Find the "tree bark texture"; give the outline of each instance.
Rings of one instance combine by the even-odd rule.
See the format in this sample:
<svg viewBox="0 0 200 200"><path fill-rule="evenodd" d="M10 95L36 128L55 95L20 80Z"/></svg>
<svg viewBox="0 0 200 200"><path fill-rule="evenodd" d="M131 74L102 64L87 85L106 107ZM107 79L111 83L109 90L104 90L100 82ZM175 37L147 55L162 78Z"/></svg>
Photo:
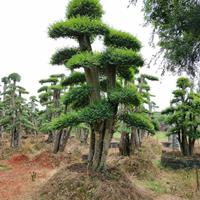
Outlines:
<svg viewBox="0 0 200 200"><path fill-rule="evenodd" d="M120 155L125 156L129 156L130 154L130 144L129 137L129 133L125 132L124 131L121 135L120 143L119 145L119 149Z"/></svg>

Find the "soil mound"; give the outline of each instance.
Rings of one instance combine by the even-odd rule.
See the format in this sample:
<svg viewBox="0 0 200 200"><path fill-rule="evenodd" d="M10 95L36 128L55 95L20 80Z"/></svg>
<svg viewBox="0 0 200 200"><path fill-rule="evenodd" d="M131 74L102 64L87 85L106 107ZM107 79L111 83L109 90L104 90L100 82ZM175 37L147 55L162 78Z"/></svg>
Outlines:
<svg viewBox="0 0 200 200"><path fill-rule="evenodd" d="M33 164L41 166L39 167L48 168L54 168L59 167L62 163L68 159L69 161L70 157L69 155L64 156L63 154L56 155L48 152L46 151L43 152L33 158L30 163Z"/></svg>
<svg viewBox="0 0 200 200"><path fill-rule="evenodd" d="M29 157L23 154L19 154L12 156L9 160L8 162L11 164L20 164L25 163L29 161Z"/></svg>
<svg viewBox="0 0 200 200"><path fill-rule="evenodd" d="M52 200L65 200L69 199L78 200L117 200L115 199L122 200L152 200L152 198L146 195L133 185L133 184L124 173L116 169L110 169L110 172L105 175L99 174L87 174L87 168L86 164L80 163L76 163L61 170L50 179L40 190L36 196L32 198L35 200L47 199Z"/></svg>

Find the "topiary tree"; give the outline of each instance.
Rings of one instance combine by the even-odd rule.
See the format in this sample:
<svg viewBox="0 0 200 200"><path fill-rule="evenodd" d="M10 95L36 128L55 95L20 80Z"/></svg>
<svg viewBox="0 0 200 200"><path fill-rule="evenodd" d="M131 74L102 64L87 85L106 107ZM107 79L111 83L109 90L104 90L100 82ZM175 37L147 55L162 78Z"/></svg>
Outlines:
<svg viewBox="0 0 200 200"><path fill-rule="evenodd" d="M29 93L22 87L16 84L21 80L21 79L20 75L16 73L13 73L8 76L8 78L3 78L2 80L4 84L4 92L2 93L3 97L3 101L1 103L1 109L4 117L0 119L0 126L3 127L4 131L6 132L10 132L11 134L11 147L15 148L19 148L20 144L20 138L22 134L22 132L29 129L34 130L33 124L32 123L29 119L28 104L27 106L26 100L22 96Z"/></svg>
<svg viewBox="0 0 200 200"><path fill-rule="evenodd" d="M142 142L142 138L145 134L146 131L148 135L149 134L154 134L155 132L156 127L154 125L155 120L153 119L152 115L153 103L151 98L152 96L150 92L150 87L148 82L151 81L158 81L158 78L154 76L146 74L141 74L137 79L137 89L139 93L143 98L143 103L134 108L135 113L140 114L142 114L144 119L143 119L145 123L144 123L142 128L139 123L138 127L136 123L134 127L134 122L131 130L130 148L130 152L133 153L138 149L141 147ZM148 107L148 109L145 108ZM134 120L137 121L137 119Z"/></svg>
<svg viewBox="0 0 200 200"><path fill-rule="evenodd" d="M166 114L167 116L167 123L172 127L169 131L170 134L177 135L179 143L180 143L181 151L184 156L189 156L193 155L195 141L200 137L200 131L199 127L200 123L200 115L199 111L200 107L200 95L199 93L195 93L192 89L192 85L189 79L184 77L180 77L177 81L177 88L178 89L173 92L174 97L171 102L171 107L170 107L162 112L162 114Z"/></svg>
<svg viewBox="0 0 200 200"><path fill-rule="evenodd" d="M101 21L103 10L98 0L71 0L67 7L66 20L55 23L49 27L49 36L54 39L63 38L70 38L75 39L78 43L78 48L68 49L62 49L54 54L51 61L52 64L65 64L66 68L71 71L71 75L64 80L64 83L73 86L66 96L65 103L75 111L60 116L47 126L51 129L59 130L65 127L70 127L82 123L86 123L91 127L90 142L88 166L90 170L97 171L105 170L106 166L106 160L110 143L114 132L116 120L118 119L118 108L120 104L134 104L135 94L136 91L125 87L121 88L117 81L119 77L124 81L129 80L133 71L143 65L143 60L137 52L141 49L140 43L133 35L116 30L110 28ZM98 36L103 36L104 40L105 50L101 52L95 52L92 48L92 44ZM78 69L83 69L84 73L77 73Z"/></svg>

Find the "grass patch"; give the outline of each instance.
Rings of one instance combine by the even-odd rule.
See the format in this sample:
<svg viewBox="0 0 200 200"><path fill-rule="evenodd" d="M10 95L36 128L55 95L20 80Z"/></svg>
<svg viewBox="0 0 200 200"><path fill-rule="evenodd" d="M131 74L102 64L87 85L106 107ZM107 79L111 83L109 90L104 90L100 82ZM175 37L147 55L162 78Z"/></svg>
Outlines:
<svg viewBox="0 0 200 200"><path fill-rule="evenodd" d="M168 141L168 137L166 132L158 132L153 136L154 138L155 139L160 142L164 142Z"/></svg>
<svg viewBox="0 0 200 200"><path fill-rule="evenodd" d="M143 183L145 187L153 191L154 192L161 194L167 193L167 187L162 183L156 180L145 180Z"/></svg>
<svg viewBox="0 0 200 200"><path fill-rule="evenodd" d="M0 171L6 171L11 169L11 167L9 166L0 164Z"/></svg>

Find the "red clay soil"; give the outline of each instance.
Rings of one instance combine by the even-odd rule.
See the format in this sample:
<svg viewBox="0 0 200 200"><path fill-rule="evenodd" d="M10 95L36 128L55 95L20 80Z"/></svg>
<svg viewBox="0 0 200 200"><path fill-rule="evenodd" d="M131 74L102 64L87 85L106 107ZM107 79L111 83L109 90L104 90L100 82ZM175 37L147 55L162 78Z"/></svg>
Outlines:
<svg viewBox="0 0 200 200"><path fill-rule="evenodd" d="M65 158L61 156L57 159L56 160L55 157L51 155L47 152L43 152L31 160L25 155L23 154L19 154L15 155L8 160L0 161L0 167L2 166L6 168L4 169L0 169L0 200L20 200L24 199L28 200L28 198L24 198L25 194L27 197L27 193L33 192L34 188L41 184L48 179L51 175L54 168L59 166L62 161ZM36 180L34 181L33 182L32 177L33 171L36 175Z"/></svg>
<svg viewBox="0 0 200 200"><path fill-rule="evenodd" d="M12 164L15 165L24 163L29 161L29 157L23 154L19 154L12 156L8 161L8 163L12 165Z"/></svg>

